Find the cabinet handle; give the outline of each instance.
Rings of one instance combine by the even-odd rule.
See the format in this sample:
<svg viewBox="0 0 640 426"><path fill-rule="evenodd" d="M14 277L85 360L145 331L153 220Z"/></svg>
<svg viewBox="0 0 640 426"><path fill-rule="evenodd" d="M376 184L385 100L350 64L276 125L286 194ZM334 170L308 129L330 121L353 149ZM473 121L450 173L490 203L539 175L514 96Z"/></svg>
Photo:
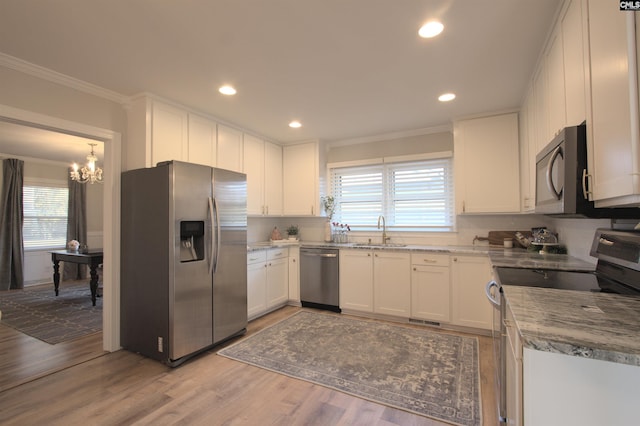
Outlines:
<svg viewBox="0 0 640 426"><path fill-rule="evenodd" d="M266 209L266 215L269 215L269 207L267 204Z"/></svg>
<svg viewBox="0 0 640 426"><path fill-rule="evenodd" d="M312 204L311 209L311 215L314 215L314 207Z"/></svg>
<svg viewBox="0 0 640 426"><path fill-rule="evenodd" d="M424 262L429 263L437 263L437 260L427 259L423 259Z"/></svg>
<svg viewBox="0 0 640 426"><path fill-rule="evenodd" d="M369 257L372 255L369 253L367 253L367 256Z"/></svg>
<svg viewBox="0 0 640 426"><path fill-rule="evenodd" d="M462 201L462 211L464 214L466 210L465 201Z"/></svg>
<svg viewBox="0 0 640 426"><path fill-rule="evenodd" d="M417 268L415 267L414 266L413 271L417 271Z"/></svg>
<svg viewBox="0 0 640 426"><path fill-rule="evenodd" d="M587 190L587 181L590 176L591 178L591 175L587 173L587 169L583 169L582 178L582 184L583 196L585 200L589 200L589 194L593 193L592 192L592 191Z"/></svg>
<svg viewBox="0 0 640 426"><path fill-rule="evenodd" d="M454 257L453 260L455 262L459 261L458 260L457 257Z"/></svg>

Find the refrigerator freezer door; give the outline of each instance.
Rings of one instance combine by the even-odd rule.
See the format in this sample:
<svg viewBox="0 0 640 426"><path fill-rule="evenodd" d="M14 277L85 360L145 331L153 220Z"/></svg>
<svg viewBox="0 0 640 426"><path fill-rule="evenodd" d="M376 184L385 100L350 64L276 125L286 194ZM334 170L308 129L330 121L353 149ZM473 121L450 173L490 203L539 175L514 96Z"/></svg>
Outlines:
<svg viewBox="0 0 640 426"><path fill-rule="evenodd" d="M214 240L213 248L216 252L214 257L213 298L213 337L214 343L220 342L244 330L247 325L247 238L246 175L222 169L213 169L214 222L211 227Z"/></svg>
<svg viewBox="0 0 640 426"><path fill-rule="evenodd" d="M175 360L209 346L213 343L212 320L212 277L209 271L208 264L211 236L211 227L208 209L208 201L212 194L212 187L211 183L212 169L204 166L179 162L172 162L170 176L170 207L170 222L169 291L169 359ZM200 222L204 222L204 254L200 259L186 261L180 259L181 241L181 225L185 222Z"/></svg>

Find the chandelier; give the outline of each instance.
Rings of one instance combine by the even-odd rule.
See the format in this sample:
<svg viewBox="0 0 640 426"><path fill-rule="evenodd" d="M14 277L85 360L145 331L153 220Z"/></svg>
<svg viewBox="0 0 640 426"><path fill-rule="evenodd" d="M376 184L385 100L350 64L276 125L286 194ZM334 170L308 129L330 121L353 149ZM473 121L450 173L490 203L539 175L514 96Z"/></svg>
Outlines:
<svg viewBox="0 0 640 426"><path fill-rule="evenodd" d="M86 158L88 163L80 169L78 169L78 165L74 163L70 172L71 179L79 182L80 183L85 183L89 182L92 184L96 182L101 183L103 182L103 170L99 167L96 166L97 158L94 152L94 148L92 148L98 144L95 143L88 143L91 147L91 153Z"/></svg>

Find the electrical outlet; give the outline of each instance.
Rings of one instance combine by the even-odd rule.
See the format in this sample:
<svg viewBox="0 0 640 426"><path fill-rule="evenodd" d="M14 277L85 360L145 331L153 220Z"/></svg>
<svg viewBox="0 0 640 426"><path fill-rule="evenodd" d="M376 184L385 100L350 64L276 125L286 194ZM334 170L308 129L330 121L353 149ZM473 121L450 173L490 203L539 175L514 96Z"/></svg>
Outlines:
<svg viewBox="0 0 640 426"><path fill-rule="evenodd" d="M158 352L163 352L163 339L162 337L158 337Z"/></svg>

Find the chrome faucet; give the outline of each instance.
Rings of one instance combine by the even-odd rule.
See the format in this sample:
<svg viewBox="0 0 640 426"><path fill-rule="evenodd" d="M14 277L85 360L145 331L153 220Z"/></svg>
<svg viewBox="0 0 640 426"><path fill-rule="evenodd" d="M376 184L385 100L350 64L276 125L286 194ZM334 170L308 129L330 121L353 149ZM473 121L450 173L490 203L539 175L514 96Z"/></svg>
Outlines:
<svg viewBox="0 0 640 426"><path fill-rule="evenodd" d="M386 223L385 219L383 215L380 215L378 218L377 228L380 229L380 223L382 219L382 230L383 228L382 237L382 244L387 244L387 241L390 240L390 237L387 237L386 230Z"/></svg>

